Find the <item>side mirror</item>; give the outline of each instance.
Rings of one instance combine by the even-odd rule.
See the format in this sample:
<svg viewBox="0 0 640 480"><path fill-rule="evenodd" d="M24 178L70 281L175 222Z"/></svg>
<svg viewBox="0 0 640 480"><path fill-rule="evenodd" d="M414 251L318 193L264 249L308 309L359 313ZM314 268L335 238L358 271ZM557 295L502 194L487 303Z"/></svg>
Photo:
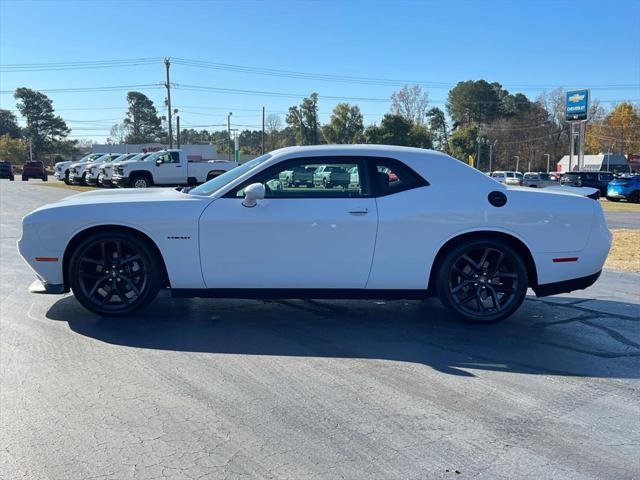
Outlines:
<svg viewBox="0 0 640 480"><path fill-rule="evenodd" d="M157 158L155 162L156 166L160 166L163 162L162 163L162 159L159 158L158 160Z"/></svg>
<svg viewBox="0 0 640 480"><path fill-rule="evenodd" d="M254 208L257 204L257 200L265 198L265 186L261 183L254 183L244 188L245 197L242 203L242 205L249 208Z"/></svg>

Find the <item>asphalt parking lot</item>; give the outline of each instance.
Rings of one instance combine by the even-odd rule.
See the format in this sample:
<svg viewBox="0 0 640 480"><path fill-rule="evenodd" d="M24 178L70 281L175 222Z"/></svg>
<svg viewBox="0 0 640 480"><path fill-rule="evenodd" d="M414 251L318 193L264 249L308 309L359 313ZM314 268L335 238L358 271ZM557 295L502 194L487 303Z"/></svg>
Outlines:
<svg viewBox="0 0 640 480"><path fill-rule="evenodd" d="M159 298L136 318L105 319L86 312L71 296L35 296L26 291L34 276L16 253L21 217L36 207L74 193L68 190L4 181L0 185L0 477L5 478L53 479L340 478L356 479L497 478L637 478L640 471L640 275L607 270L591 289L539 300L531 296L509 321L489 326L471 326L454 321L437 301L256 301Z"/></svg>

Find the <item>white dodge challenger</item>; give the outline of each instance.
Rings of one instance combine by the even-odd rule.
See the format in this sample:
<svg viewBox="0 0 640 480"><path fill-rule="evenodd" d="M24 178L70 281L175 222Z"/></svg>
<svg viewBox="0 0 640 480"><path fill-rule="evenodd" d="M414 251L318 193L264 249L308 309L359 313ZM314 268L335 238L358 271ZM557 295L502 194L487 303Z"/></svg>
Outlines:
<svg viewBox="0 0 640 480"><path fill-rule="evenodd" d="M85 192L35 210L23 219L19 251L38 277L31 291L60 294L71 290L82 305L99 315L125 315L152 301L161 288L170 288L174 296L253 298L354 298L417 299L435 295L456 315L472 322L494 322L508 317L521 305L529 286L540 297L589 287L598 278L612 242L599 202L573 193L505 186L454 158L434 151L391 146L357 145L284 148L256 158L193 189L138 189ZM347 182L307 185L281 182L281 173L294 170L330 170L335 177L351 179Z"/></svg>

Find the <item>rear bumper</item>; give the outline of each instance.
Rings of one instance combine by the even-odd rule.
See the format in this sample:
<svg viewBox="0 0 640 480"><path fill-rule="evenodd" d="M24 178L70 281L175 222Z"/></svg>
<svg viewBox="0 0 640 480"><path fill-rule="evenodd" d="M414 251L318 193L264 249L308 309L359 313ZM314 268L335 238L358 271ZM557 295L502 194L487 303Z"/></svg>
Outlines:
<svg viewBox="0 0 640 480"><path fill-rule="evenodd" d="M536 294L537 297L543 297L563 293L568 293L572 291L585 289L594 284L602 273L599 271L594 274L579 278L562 281L548 284L538 285L532 288Z"/></svg>

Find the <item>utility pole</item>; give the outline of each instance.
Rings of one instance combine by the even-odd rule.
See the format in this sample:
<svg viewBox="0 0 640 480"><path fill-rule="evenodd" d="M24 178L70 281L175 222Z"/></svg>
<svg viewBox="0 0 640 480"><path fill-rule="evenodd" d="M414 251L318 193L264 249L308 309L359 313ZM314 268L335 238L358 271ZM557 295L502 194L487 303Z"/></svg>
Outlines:
<svg viewBox="0 0 640 480"><path fill-rule="evenodd" d="M550 169L550 154L544 154L547 158L547 173L549 173Z"/></svg>
<svg viewBox="0 0 640 480"><path fill-rule="evenodd" d="M176 120L176 129L177 127L176 138L177 148L180 149L180 117L181 116L177 115Z"/></svg>
<svg viewBox="0 0 640 480"><path fill-rule="evenodd" d="M31 138L30 137L29 140L29 149L30 161L33 161L32 142Z"/></svg>
<svg viewBox="0 0 640 480"><path fill-rule="evenodd" d="M170 60L167 56L164 61L166 69L166 83L167 95L168 117L168 126L169 144L169 148L173 148L172 123L172 117L171 119L172 111L171 105L170 82Z"/></svg>
<svg viewBox="0 0 640 480"><path fill-rule="evenodd" d="M516 170L514 171L518 172L519 166L519 156L517 155L514 156L516 160Z"/></svg>
<svg viewBox="0 0 640 480"><path fill-rule="evenodd" d="M477 155L475 164L475 168L479 170L480 157L481 149L481 142L483 139L479 137L477 139L478 148L477 146Z"/></svg>
<svg viewBox="0 0 640 480"><path fill-rule="evenodd" d="M230 119L232 115L232 112L229 112L228 115L228 160L231 161L231 134Z"/></svg>
<svg viewBox="0 0 640 480"><path fill-rule="evenodd" d="M492 171L492 153L493 143L489 143L489 173L493 172Z"/></svg>
<svg viewBox="0 0 640 480"><path fill-rule="evenodd" d="M262 110L262 129L261 148L261 154L264 154L265 146L265 108L263 105Z"/></svg>

